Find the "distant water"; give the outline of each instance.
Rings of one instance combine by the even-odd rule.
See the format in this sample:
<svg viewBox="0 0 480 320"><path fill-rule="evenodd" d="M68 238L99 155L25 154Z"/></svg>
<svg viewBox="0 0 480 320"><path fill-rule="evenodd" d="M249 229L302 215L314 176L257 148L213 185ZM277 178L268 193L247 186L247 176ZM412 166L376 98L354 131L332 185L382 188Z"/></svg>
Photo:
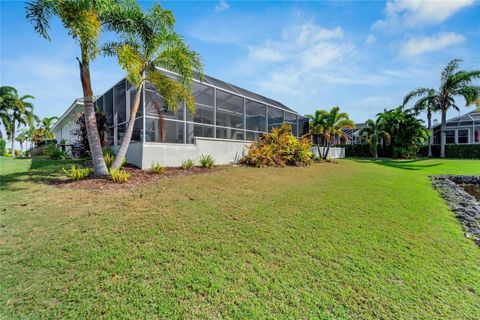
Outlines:
<svg viewBox="0 0 480 320"><path fill-rule="evenodd" d="M462 186L465 191L470 194L473 195L476 199L480 201L480 185L466 185Z"/></svg>

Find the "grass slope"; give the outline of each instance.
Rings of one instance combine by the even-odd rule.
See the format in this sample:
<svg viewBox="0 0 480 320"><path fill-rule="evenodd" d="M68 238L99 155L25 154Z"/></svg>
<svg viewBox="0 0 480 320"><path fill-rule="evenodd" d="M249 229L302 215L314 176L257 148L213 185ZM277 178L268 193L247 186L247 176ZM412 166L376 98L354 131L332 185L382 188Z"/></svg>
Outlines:
<svg viewBox="0 0 480 320"><path fill-rule="evenodd" d="M480 161L425 160L421 161L381 161L343 160L336 164L316 164L309 168L258 169L248 168L231 168L208 175L198 175L165 179L136 190L98 191L59 189L42 181L58 172L59 165L46 161L15 160L2 158L0 162L1 173L0 212L1 261L0 268L0 317L37 319L56 318L122 319L189 318L301 318L340 319L376 318L429 319L433 318L476 319L480 308L480 251L471 240L464 238L461 227L430 185L428 174L447 173L480 174Z"/></svg>

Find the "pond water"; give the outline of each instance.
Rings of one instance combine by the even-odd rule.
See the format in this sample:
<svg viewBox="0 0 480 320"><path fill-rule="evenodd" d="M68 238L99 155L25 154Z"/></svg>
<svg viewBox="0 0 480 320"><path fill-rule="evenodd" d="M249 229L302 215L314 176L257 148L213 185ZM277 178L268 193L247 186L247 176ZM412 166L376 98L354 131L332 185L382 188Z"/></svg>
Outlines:
<svg viewBox="0 0 480 320"><path fill-rule="evenodd" d="M476 199L480 201L480 185L466 185L462 186L465 191L470 194L473 195Z"/></svg>

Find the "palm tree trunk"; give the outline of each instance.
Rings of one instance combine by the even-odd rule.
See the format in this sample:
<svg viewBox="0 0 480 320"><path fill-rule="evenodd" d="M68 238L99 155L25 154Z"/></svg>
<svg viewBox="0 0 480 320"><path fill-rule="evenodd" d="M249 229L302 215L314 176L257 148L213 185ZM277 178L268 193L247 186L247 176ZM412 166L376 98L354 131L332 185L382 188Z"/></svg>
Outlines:
<svg viewBox="0 0 480 320"><path fill-rule="evenodd" d="M121 144L114 161L111 167L113 169L118 169L121 165L128 149L133 131L136 116L140 103L140 98L143 90L143 81L137 89L137 92L135 96L133 107L130 113L129 121L123 138Z"/></svg>
<svg viewBox="0 0 480 320"><path fill-rule="evenodd" d="M14 148L15 140L16 130L15 125L16 127L15 118L13 118L12 125L11 142L11 152L13 159L15 156L15 146Z"/></svg>
<svg viewBox="0 0 480 320"><path fill-rule="evenodd" d="M427 114L428 130L430 134L428 142L428 157L431 158L432 156L432 142L433 134L431 126L431 118L432 116L430 110Z"/></svg>
<svg viewBox="0 0 480 320"><path fill-rule="evenodd" d="M446 114L447 112L445 108L442 108L441 119L441 139L440 158L445 158L445 151L446 139L445 135L446 127Z"/></svg>
<svg viewBox="0 0 480 320"><path fill-rule="evenodd" d="M91 85L91 81L88 62L82 61L79 60L80 74L84 98L85 117L85 121L90 150L94 169L94 174L99 177L103 177L108 176L108 170L104 160L101 143L98 130L93 101L93 91Z"/></svg>

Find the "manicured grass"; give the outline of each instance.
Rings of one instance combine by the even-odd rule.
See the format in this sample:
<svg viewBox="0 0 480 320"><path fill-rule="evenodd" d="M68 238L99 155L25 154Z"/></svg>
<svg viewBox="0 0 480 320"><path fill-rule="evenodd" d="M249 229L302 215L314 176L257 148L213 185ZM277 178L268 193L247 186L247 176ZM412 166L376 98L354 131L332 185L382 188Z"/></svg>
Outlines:
<svg viewBox="0 0 480 320"><path fill-rule="evenodd" d="M465 238L459 224L431 186L428 175L442 173L480 174L480 161L425 160L415 161L385 161L343 160L335 164L323 163L307 168L260 169L246 168L230 168L207 175L194 175L161 180L135 190L68 190L46 184L44 180L54 174L59 166L47 161L16 160L1 158L0 217L1 221L0 318L13 319L87 318L92 319L216 318L429 319L477 319L480 311L480 249L470 240Z"/></svg>

